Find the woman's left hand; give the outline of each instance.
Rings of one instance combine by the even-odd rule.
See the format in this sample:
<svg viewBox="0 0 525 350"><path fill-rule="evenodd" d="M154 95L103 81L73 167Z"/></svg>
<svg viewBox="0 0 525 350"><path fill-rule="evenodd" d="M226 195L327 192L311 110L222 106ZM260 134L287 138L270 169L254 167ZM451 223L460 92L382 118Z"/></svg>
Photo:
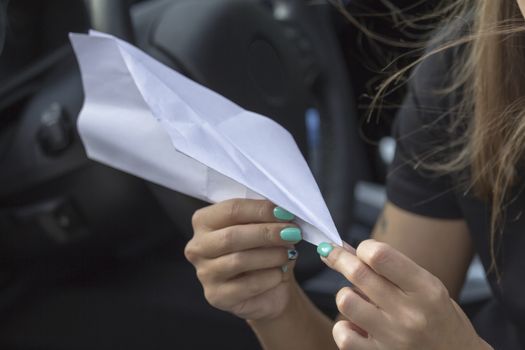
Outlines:
<svg viewBox="0 0 525 350"><path fill-rule="evenodd" d="M360 244L356 251L335 247L330 251L331 247L324 245L326 258L321 258L328 266L344 275L359 290L357 292L348 287L341 289L336 298L338 309L347 319L336 323L333 330L333 336L340 349L363 350L410 350L493 349L478 336L470 322L462 310L449 296L447 289L440 280L401 253L386 244L370 239ZM442 257L446 260L446 251Z"/></svg>

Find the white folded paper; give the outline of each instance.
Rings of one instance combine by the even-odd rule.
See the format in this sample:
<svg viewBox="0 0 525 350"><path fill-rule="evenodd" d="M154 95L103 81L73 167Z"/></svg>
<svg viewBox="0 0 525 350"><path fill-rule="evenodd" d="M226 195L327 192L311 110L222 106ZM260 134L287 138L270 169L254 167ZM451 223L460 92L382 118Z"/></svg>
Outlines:
<svg viewBox="0 0 525 350"><path fill-rule="evenodd" d="M306 241L316 245L323 241L341 244L339 235L317 185L292 136L282 127L267 117L243 109L229 100L189 79L157 61L135 47L112 36L92 31L88 34L69 34L80 66L86 100L78 118L78 129L89 158L182 193L210 202L217 202L233 198L265 198L294 214Z"/></svg>

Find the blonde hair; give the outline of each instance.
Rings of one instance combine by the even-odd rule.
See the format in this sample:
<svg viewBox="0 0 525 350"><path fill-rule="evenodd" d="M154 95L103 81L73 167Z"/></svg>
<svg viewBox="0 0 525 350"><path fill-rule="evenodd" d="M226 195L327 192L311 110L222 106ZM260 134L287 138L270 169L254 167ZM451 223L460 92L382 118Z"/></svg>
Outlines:
<svg viewBox="0 0 525 350"><path fill-rule="evenodd" d="M379 113L383 96L401 81L408 71L430 56L458 46L465 47L454 59L454 65L451 70L451 83L441 94L461 93L461 101L454 109L454 117L447 132L456 133L461 130L461 136L445 148L450 151L448 157L437 163L423 159L423 166L439 173L457 173L467 174L462 184L464 190L489 203L491 208L490 227L490 249L492 264L489 271L495 271L499 278L497 260L506 208L513 200L511 191L518 181L517 169L524 155L525 146L525 22L516 0L450 0L429 16L442 17L439 27L439 37L434 40L440 44L409 65L393 74L380 85L371 105L371 113ZM379 38L360 26L358 21L347 12L343 12L348 19L362 29L372 38L388 44L391 40ZM342 9L342 3L336 0L335 6ZM413 23L414 19L408 19L407 24ZM458 22L464 22L463 26L458 26ZM463 27L460 34L458 27Z"/></svg>

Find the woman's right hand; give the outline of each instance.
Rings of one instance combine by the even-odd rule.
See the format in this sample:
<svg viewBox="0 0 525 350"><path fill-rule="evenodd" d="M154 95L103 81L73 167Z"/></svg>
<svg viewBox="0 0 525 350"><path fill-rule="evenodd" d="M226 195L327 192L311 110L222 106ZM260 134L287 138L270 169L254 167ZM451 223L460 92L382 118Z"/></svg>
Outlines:
<svg viewBox="0 0 525 350"><path fill-rule="evenodd" d="M293 276L294 261L289 259L296 256L293 245L301 240L301 233L297 226L290 223L294 216L265 200L234 199L218 203L199 210L192 217L194 236L187 245L185 251L186 258L194 265L199 279L202 284L207 301L216 308L227 311L247 320L262 320L276 318L284 312L297 285Z"/></svg>

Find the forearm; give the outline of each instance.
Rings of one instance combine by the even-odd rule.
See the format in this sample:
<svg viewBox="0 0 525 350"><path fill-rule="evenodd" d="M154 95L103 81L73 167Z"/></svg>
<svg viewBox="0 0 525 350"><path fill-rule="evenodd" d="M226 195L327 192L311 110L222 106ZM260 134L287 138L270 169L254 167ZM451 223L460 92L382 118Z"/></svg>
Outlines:
<svg viewBox="0 0 525 350"><path fill-rule="evenodd" d="M259 321L248 321L265 350L295 350L324 349L328 350L337 348L332 336L333 321L331 320L318 309L313 304L299 287L295 284L290 304L280 317L271 320Z"/></svg>

